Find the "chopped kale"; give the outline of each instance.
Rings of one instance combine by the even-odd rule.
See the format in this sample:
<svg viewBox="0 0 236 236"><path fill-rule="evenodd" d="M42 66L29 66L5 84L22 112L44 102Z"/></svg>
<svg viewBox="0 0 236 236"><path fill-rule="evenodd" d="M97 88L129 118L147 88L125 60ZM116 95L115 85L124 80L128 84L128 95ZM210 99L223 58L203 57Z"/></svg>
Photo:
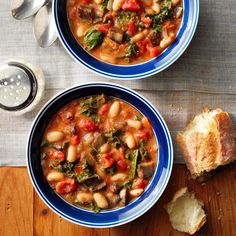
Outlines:
<svg viewBox="0 0 236 236"><path fill-rule="evenodd" d="M121 131L121 130L112 129L111 131L107 132L104 133L104 135L106 139L107 142L110 143L116 148L120 146L123 146L124 145L122 141L119 136L120 136L122 132Z"/></svg>
<svg viewBox="0 0 236 236"><path fill-rule="evenodd" d="M130 182L126 182L124 185L125 188L130 189L131 189L132 185L132 183Z"/></svg>
<svg viewBox="0 0 236 236"><path fill-rule="evenodd" d="M102 10L106 10L107 8L107 7L109 0L102 0Z"/></svg>
<svg viewBox="0 0 236 236"><path fill-rule="evenodd" d="M86 35L85 34L84 41L87 46L87 50L89 51L100 45L102 42L104 37L104 33L99 31L95 29L90 30Z"/></svg>
<svg viewBox="0 0 236 236"><path fill-rule="evenodd" d="M49 168L53 169L59 172L64 172L62 166L60 165L49 164Z"/></svg>
<svg viewBox="0 0 236 236"><path fill-rule="evenodd" d="M139 150L136 149L133 153L132 155L131 162L130 174L131 178L134 178L136 173L137 165L138 158L139 154Z"/></svg>
<svg viewBox="0 0 236 236"><path fill-rule="evenodd" d="M135 44L130 43L126 49L125 50L125 57L131 57L136 55L137 54L139 49L137 45Z"/></svg>

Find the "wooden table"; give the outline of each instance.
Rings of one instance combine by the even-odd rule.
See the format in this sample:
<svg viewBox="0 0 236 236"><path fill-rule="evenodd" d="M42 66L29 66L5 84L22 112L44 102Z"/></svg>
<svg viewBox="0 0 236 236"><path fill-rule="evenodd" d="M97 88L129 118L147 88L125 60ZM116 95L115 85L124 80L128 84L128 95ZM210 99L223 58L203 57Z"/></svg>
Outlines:
<svg viewBox="0 0 236 236"><path fill-rule="evenodd" d="M187 171L184 165L174 165L171 178L166 190L160 200L145 214L134 221L125 225L113 228L105 229L96 229L79 226L69 222L63 219L50 210L42 201L32 187L26 168L0 167L0 183L1 189L0 200L1 204L0 211L0 236L26 236L30 235L39 236L49 235L64 236L96 236L133 236L178 236L185 235L174 230L171 226L166 212L163 207L172 197L175 191L184 186L188 186L189 190L194 191L197 197L204 202L208 220L201 230L194 235L204 236L231 236L235 235L236 213L236 163L229 166L222 167L217 170L202 182L190 179Z"/></svg>

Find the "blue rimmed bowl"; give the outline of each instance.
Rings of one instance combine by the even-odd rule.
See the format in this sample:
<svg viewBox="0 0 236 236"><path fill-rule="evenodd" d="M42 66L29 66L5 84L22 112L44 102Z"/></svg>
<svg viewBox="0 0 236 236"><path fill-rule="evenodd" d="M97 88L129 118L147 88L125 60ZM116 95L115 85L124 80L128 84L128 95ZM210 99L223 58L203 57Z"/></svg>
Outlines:
<svg viewBox="0 0 236 236"><path fill-rule="evenodd" d="M90 70L103 76L115 79L138 79L153 75L160 72L168 67L178 59L182 54L185 50L189 44L195 32L198 21L199 13L199 0L183 0L184 9L183 20L176 38L175 42L168 47L161 55L147 62L141 64L125 66L108 64L96 59L84 50L78 43L72 34L67 20L66 7L66 0L53 0L53 13L59 38L62 44L69 54L78 62Z"/></svg>
<svg viewBox="0 0 236 236"><path fill-rule="evenodd" d="M28 139L26 152L27 156L27 165L29 174L34 187L41 198L53 211L62 217L74 223L89 227L96 227L100 228L111 227L121 225L131 221L142 215L155 204L162 194L169 180L173 163L173 148L170 134L166 125L163 119L159 113L148 101L135 91L119 85L104 83L86 83L70 88L57 95L49 101L42 109L34 120ZM64 106L74 100L86 96L100 94L102 93L119 98L127 102L133 106L146 116L150 121L159 146L158 157L158 163L153 178L142 195L134 201L122 208L110 210L102 211L98 214L91 211L78 208L67 202L53 191L44 177L41 165L40 152L40 146L45 128L54 115Z"/></svg>

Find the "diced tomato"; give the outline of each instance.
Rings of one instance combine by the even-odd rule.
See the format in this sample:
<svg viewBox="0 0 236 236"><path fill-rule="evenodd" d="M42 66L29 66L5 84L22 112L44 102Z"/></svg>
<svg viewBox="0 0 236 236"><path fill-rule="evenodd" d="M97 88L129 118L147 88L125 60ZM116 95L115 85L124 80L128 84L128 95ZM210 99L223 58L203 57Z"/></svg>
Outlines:
<svg viewBox="0 0 236 236"><path fill-rule="evenodd" d="M116 164L119 170L122 171L126 171L128 169L128 165L126 161L127 160L121 159L117 161Z"/></svg>
<svg viewBox="0 0 236 236"><path fill-rule="evenodd" d="M137 138L137 139L142 140L146 140L147 141L150 135L149 131L145 129L140 129L142 130L137 131L135 135Z"/></svg>
<svg viewBox="0 0 236 236"><path fill-rule="evenodd" d="M134 22L129 22L127 23L126 23L125 27L126 27L128 34L131 36L135 35L137 31L136 24L135 26Z"/></svg>
<svg viewBox="0 0 236 236"><path fill-rule="evenodd" d="M73 7L69 12L69 19L71 20L75 20L77 16L77 7Z"/></svg>
<svg viewBox="0 0 236 236"><path fill-rule="evenodd" d="M62 121L66 124L70 124L73 119L74 119L74 111L71 109L67 109L62 111L59 113L59 115Z"/></svg>
<svg viewBox="0 0 236 236"><path fill-rule="evenodd" d="M83 169L82 165L78 164L80 165L76 165L75 168L74 168L76 173L79 174L83 171Z"/></svg>
<svg viewBox="0 0 236 236"><path fill-rule="evenodd" d="M74 179L68 179L57 183L56 186L56 192L57 192L61 194L67 194L72 192L76 190L77 186Z"/></svg>
<svg viewBox="0 0 236 236"><path fill-rule="evenodd" d="M135 189L141 189L139 188L143 189L147 186L148 182L148 181L141 178L138 179L133 183L132 188Z"/></svg>
<svg viewBox="0 0 236 236"><path fill-rule="evenodd" d="M114 160L111 153L106 153L102 155L101 160L101 164L105 169L110 167L114 164Z"/></svg>
<svg viewBox="0 0 236 236"><path fill-rule="evenodd" d="M99 25L97 28L97 30L106 34L108 33L110 26L110 24L102 24L104 25Z"/></svg>
<svg viewBox="0 0 236 236"><path fill-rule="evenodd" d="M161 55L159 54L163 51L162 50L158 45L157 47L153 47L149 49L150 55L151 58L155 57L159 55Z"/></svg>
<svg viewBox="0 0 236 236"><path fill-rule="evenodd" d="M86 131L90 131L89 132L97 130L99 127L99 125L95 124L92 120L88 119L84 119L83 121L82 119L79 125L79 127Z"/></svg>
<svg viewBox="0 0 236 236"><path fill-rule="evenodd" d="M143 22L145 27L148 28L149 28L152 22L153 21L149 18L151 17L142 17L141 20Z"/></svg>
<svg viewBox="0 0 236 236"><path fill-rule="evenodd" d="M140 5L137 0L125 0L125 1L122 7L123 10L132 11L136 11L140 10Z"/></svg>
<svg viewBox="0 0 236 236"><path fill-rule="evenodd" d="M166 21L163 25L163 29L164 28L168 31L170 31L176 29L176 27L175 23L174 23L170 21Z"/></svg>
<svg viewBox="0 0 236 236"><path fill-rule="evenodd" d="M62 151L56 150L54 151L53 151L49 154L49 158L52 159L57 159L61 161L64 161L65 159L65 155Z"/></svg>
<svg viewBox="0 0 236 236"><path fill-rule="evenodd" d="M80 139L78 135L72 135L72 137L70 139L70 143L73 145L78 145L80 143Z"/></svg>
<svg viewBox="0 0 236 236"><path fill-rule="evenodd" d="M91 1L92 0L79 0L84 4L89 4Z"/></svg>
<svg viewBox="0 0 236 236"><path fill-rule="evenodd" d="M98 110L98 114L101 115L106 115L108 113L110 106L107 102L106 104L102 105L100 109Z"/></svg>
<svg viewBox="0 0 236 236"><path fill-rule="evenodd" d="M139 40L141 41L136 42L136 44L139 48L139 54L142 55L146 50L146 44L144 40Z"/></svg>

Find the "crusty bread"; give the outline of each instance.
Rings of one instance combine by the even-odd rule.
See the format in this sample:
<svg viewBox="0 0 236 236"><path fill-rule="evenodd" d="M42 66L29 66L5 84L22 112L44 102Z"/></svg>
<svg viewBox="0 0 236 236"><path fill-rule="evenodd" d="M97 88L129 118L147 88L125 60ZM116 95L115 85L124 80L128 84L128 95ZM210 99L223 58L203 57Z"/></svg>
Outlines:
<svg viewBox="0 0 236 236"><path fill-rule="evenodd" d="M193 234L198 230L205 224L206 220L206 216L204 210L202 209L203 203L200 201L196 199L194 194L189 192L188 191L186 187L184 187L177 191L174 196L172 200L167 204L166 209L169 215L169 218L174 229L191 234Z"/></svg>
<svg viewBox="0 0 236 236"><path fill-rule="evenodd" d="M220 109L210 110L205 108L202 113L196 116L185 129L184 132L178 133L177 137L177 141L182 151L187 167L190 171L193 177L200 176L204 171L208 172L218 167L218 166L228 164L236 159L236 134L233 128L232 122L227 112L224 112Z"/></svg>

